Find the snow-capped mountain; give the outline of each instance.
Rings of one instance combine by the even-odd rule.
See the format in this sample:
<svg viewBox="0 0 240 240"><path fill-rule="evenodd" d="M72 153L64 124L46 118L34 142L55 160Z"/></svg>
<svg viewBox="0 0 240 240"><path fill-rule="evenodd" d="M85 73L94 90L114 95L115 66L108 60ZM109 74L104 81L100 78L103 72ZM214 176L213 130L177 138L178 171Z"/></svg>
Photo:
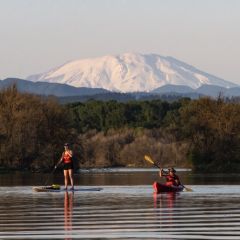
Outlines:
<svg viewBox="0 0 240 240"><path fill-rule="evenodd" d="M199 70L192 66L171 57L166 57L155 54L126 53L121 55L111 56L106 56L98 58L86 59L82 59L69 62L59 67L53 69L43 74L31 75L26 79L33 81L44 81L54 83L59 83L66 84L78 87L103 88L112 91L126 92L143 91L149 91L168 84L175 85L184 85L195 89L205 84L211 85L215 85L228 88L237 86L237 85Z"/></svg>

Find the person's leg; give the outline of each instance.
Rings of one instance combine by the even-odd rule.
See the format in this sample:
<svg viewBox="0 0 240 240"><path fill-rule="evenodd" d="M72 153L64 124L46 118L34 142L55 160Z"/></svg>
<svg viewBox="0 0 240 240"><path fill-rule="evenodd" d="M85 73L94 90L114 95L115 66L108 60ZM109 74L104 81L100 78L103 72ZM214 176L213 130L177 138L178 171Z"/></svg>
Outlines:
<svg viewBox="0 0 240 240"><path fill-rule="evenodd" d="M173 186L173 183L171 182L166 182L165 185L169 186Z"/></svg>
<svg viewBox="0 0 240 240"><path fill-rule="evenodd" d="M73 169L69 169L68 172L69 176L72 189L74 188L73 174Z"/></svg>
<svg viewBox="0 0 240 240"><path fill-rule="evenodd" d="M68 170L64 170L64 179L65 189L67 189L68 185Z"/></svg>

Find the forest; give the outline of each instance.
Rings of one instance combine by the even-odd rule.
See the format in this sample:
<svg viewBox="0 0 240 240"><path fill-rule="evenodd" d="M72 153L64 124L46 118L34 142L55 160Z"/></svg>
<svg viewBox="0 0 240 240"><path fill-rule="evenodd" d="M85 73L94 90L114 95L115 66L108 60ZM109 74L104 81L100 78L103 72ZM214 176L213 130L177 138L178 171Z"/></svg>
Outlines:
<svg viewBox="0 0 240 240"><path fill-rule="evenodd" d="M148 154L163 167L190 167L196 172L238 172L240 168L240 106L239 101L229 101L220 96L216 100L206 97L195 100L184 98L171 102L161 100L135 101L124 102L90 100L84 103L80 102L68 104L60 104L55 98L49 97L48 98L19 92L14 85L0 92L0 169L36 171L50 171L58 161L63 150L63 144L68 141L74 153L74 163L75 169L97 167L151 167L143 159L144 154Z"/></svg>

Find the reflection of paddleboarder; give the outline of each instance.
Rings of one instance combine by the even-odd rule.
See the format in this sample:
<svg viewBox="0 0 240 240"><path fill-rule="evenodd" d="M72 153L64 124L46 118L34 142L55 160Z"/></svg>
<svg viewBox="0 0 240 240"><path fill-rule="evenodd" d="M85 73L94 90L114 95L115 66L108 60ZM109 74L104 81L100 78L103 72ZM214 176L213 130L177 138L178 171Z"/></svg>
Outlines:
<svg viewBox="0 0 240 240"><path fill-rule="evenodd" d="M71 193L65 192L64 203L64 222L65 234L70 235L72 230L72 221L73 205L73 193ZM68 240L73 239L68 236L65 240Z"/></svg>

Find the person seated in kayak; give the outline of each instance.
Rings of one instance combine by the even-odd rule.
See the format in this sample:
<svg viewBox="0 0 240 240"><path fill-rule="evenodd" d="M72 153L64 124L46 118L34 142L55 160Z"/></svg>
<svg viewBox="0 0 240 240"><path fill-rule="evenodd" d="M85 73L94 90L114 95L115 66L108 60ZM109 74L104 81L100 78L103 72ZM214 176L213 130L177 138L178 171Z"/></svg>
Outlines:
<svg viewBox="0 0 240 240"><path fill-rule="evenodd" d="M166 179L166 185L169 186L177 186L181 185L180 179L179 178L176 174L176 170L174 168L170 168L169 167L168 172L166 172L162 169L160 169L159 176L161 177L165 177Z"/></svg>

